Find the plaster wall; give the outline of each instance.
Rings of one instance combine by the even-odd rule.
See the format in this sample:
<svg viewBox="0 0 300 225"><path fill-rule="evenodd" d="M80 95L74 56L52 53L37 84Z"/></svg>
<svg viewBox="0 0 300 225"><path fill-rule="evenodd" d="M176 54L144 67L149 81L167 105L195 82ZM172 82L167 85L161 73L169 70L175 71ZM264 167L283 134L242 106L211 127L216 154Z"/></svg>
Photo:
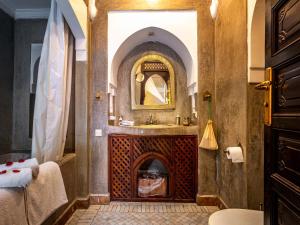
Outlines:
<svg viewBox="0 0 300 225"><path fill-rule="evenodd" d="M215 78L216 114L216 118L219 149L221 150L218 157L219 163L219 175L218 179L220 195L229 207L238 207L247 208L247 190L246 163L232 164L231 162L222 151L230 146L236 146L240 143L243 149L245 158L247 155L247 144L246 133L247 125L246 121L247 111L247 41L246 30L247 32L246 22L246 0L240 1L230 0L225 2L223 1L219 3L218 14L215 27Z"/></svg>
<svg viewBox="0 0 300 225"><path fill-rule="evenodd" d="M218 156L218 174L217 179L219 187L219 192L221 197L229 207L237 207L259 209L259 203L263 201L263 123L262 119L263 99L262 93L255 91L253 86L248 84L247 77L247 6L245 0L241 1L230 0L220 2L218 15L215 27L215 80L216 110L216 117L218 140L220 152ZM238 164L233 164L226 156L222 151L230 146L236 146L240 143L242 145L245 162ZM234 10L235 14L231 14Z"/></svg>
<svg viewBox="0 0 300 225"><path fill-rule="evenodd" d="M14 101L13 106L13 137L12 150L31 150L31 140L29 137L29 117L30 95L30 75L31 43L41 43L43 42L45 30L46 30L47 20L30 20L25 19L23 20L15 20L15 36L14 43L15 47L14 70L14 93L13 97Z"/></svg>
<svg viewBox="0 0 300 225"><path fill-rule="evenodd" d="M77 160L76 164L78 185L77 183L77 196L83 198L87 197L89 193L89 161L90 157L89 142L89 134L90 136L89 127L89 95L88 93L89 83L88 62L77 61L75 65L75 113L75 151Z"/></svg>
<svg viewBox="0 0 300 225"><path fill-rule="evenodd" d="M247 103L247 143L248 141L247 148L247 196L248 202L247 206L251 209L255 209L259 210L260 204L264 202L264 124L264 119L263 117L264 113L264 109L263 105L264 101L264 92L256 90L255 89L254 85L248 85L247 90L248 94Z"/></svg>
<svg viewBox="0 0 300 225"><path fill-rule="evenodd" d="M201 1L195 0L186 0L162 1L156 5L152 5L143 0L131 1L133 0L126 0L121 2L116 0L99 0L95 2L98 10L97 15L92 22L91 27L91 61L90 68L91 72L90 93L90 133L93 134L96 129L103 129L103 137L97 137L90 135L91 162L90 165L90 193L99 195L108 194L108 156L107 135L109 128L107 123L108 119L108 98L107 94L108 72L107 70L108 66L108 11L137 10L195 10L197 13L197 28L196 30L198 38L197 42L198 66L198 83L199 81L198 93L203 93L206 89L214 93L214 40L214 24L209 14L209 10L210 0L205 0ZM216 172L215 153L204 151L199 151L198 182L198 194L202 195L207 194L217 194L217 188L215 180ZM198 101L199 111L198 110L200 133L202 134L207 121L207 109L200 96ZM98 92L102 97L99 99L94 98Z"/></svg>
<svg viewBox="0 0 300 225"><path fill-rule="evenodd" d="M189 101L189 98L186 85L187 81L186 72L183 64L181 60L177 54L171 49L167 46L159 43L148 42L136 47L125 59L122 63L119 68L118 77L118 85L116 99L116 114L121 116L126 120L134 120L138 124L144 124L149 117L150 114L152 114L154 120L159 120L159 123L168 124L175 124L176 118L177 113L182 117L187 117L188 115L191 119L191 105ZM131 110L131 71L134 64L137 60L146 55L153 53L157 53L163 56L169 60L173 67L175 72L176 108L171 110Z"/></svg>
<svg viewBox="0 0 300 225"><path fill-rule="evenodd" d="M0 9L0 19L1 23L0 28L0 72L0 116L0 154L4 154L10 152L11 148L12 134L12 116L13 94L13 75L14 67L13 69L14 57L14 20L7 14Z"/></svg>

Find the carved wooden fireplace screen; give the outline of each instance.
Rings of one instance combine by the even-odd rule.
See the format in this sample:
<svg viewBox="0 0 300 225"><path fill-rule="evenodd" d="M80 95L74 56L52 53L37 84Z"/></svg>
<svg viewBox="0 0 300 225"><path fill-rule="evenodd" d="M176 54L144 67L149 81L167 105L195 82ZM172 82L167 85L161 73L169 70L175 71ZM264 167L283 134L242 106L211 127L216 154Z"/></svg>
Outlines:
<svg viewBox="0 0 300 225"><path fill-rule="evenodd" d="M167 136L144 136L121 134L111 134L109 138L110 164L110 190L111 200L138 201L172 201L193 202L195 201L197 186L197 161L198 156L197 149L197 135Z"/></svg>

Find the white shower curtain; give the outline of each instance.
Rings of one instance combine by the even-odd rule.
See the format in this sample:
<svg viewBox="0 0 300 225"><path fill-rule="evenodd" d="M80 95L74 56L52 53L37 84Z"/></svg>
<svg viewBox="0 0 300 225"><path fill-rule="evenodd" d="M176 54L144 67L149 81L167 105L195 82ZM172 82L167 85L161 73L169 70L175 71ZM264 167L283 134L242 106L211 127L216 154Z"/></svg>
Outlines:
<svg viewBox="0 0 300 225"><path fill-rule="evenodd" d="M69 108L70 103L73 57L73 50L74 40L68 27L65 23L62 13L57 4L56 0L52 0L50 13L43 44L38 73L38 77L33 124L32 149L32 155L37 158L40 163L48 161L55 161L60 160L63 156L68 124Z"/></svg>

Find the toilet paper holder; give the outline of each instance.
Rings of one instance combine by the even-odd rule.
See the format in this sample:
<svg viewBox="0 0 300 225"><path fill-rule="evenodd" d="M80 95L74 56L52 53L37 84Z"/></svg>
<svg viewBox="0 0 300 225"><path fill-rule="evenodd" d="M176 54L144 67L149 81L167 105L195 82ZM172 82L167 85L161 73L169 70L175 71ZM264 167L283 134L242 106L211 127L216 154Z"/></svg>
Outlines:
<svg viewBox="0 0 300 225"><path fill-rule="evenodd" d="M243 152L243 148L241 144L242 143L238 143L238 145L236 145L242 149ZM226 149L222 151L226 154L230 152Z"/></svg>

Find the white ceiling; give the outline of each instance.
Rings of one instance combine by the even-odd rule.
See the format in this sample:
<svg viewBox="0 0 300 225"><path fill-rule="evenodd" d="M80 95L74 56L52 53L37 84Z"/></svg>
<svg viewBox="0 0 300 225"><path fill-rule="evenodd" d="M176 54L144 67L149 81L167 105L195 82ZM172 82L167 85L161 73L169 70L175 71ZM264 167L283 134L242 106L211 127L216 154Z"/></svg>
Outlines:
<svg viewBox="0 0 300 225"><path fill-rule="evenodd" d="M51 0L0 0L0 8L13 17L17 19L24 18L42 18L46 17L46 15L50 8L51 2Z"/></svg>

